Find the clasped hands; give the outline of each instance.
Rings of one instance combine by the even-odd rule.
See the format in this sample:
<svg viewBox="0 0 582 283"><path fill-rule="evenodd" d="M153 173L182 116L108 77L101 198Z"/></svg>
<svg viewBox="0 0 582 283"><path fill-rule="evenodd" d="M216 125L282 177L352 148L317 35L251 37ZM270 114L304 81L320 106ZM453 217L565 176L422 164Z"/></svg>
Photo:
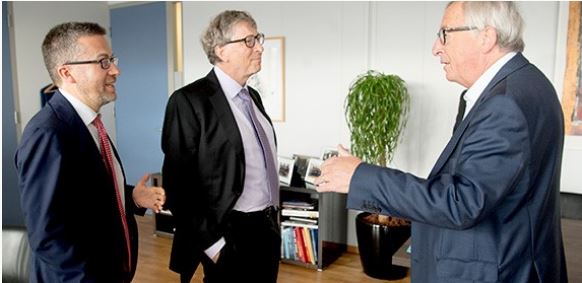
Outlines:
<svg viewBox="0 0 582 283"><path fill-rule="evenodd" d="M331 192L348 193L351 179L357 167L362 161L358 158L350 154L349 150L338 144L338 157L333 157L326 160L321 167L321 174L315 181L316 188L318 192Z"/></svg>
<svg viewBox="0 0 582 283"><path fill-rule="evenodd" d="M134 202L140 207L152 209L155 213L159 213L161 211L166 199L165 190L161 187L147 187L145 183L149 180L150 176L149 174L145 174L138 182L133 190L132 194Z"/></svg>

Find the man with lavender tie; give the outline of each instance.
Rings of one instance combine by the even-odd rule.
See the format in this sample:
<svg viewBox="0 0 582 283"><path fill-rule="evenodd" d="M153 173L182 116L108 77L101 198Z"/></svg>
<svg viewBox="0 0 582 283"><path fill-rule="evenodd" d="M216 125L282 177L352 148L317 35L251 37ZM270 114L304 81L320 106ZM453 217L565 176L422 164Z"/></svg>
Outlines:
<svg viewBox="0 0 582 283"><path fill-rule="evenodd" d="M165 154L163 169L164 186L168 195L167 207L173 214L176 226L169 268L181 275L181 282L189 282L200 262L204 268L204 282L276 282L280 255L280 231L277 214L279 196L275 136L272 124L262 104L259 94L246 84L249 77L261 70L264 35L258 32L256 23L249 13L240 11L225 11L214 17L201 39L202 45L213 68L208 75L174 92L168 101L162 136L162 148Z"/></svg>

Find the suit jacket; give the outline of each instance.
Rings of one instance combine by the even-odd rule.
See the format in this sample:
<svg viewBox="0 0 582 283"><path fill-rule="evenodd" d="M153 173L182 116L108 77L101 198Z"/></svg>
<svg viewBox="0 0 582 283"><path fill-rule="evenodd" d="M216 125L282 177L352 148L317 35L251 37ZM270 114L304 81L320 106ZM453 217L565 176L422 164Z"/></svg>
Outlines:
<svg viewBox="0 0 582 283"><path fill-rule="evenodd" d="M564 128L562 111L553 86L539 70L518 53L497 73L453 135L427 179L421 178L396 170L365 164L359 165L352 180L348 201L348 207L412 219L412 282L567 282L560 221L559 190Z"/></svg>
<svg viewBox="0 0 582 283"><path fill-rule="evenodd" d="M162 135L162 149L165 155L163 167L163 181L167 196L166 207L170 209L175 219L175 230L170 264L170 268L179 273L190 272L196 269L206 249L224 236L225 220L243 191L245 172L245 159L242 139L232 110L214 72L212 70L208 75L174 92L168 100ZM262 114L271 122L263 107L260 97L256 91L249 87L249 93Z"/></svg>
<svg viewBox="0 0 582 283"><path fill-rule="evenodd" d="M137 228L133 212L143 214L146 210L136 208L132 199L132 186L125 186L126 217L130 235L132 250L132 271L122 271L127 258L125 235L117 203L114 184L106 169L97 146L85 124L72 106L58 90L52 98L30 121L23 132L22 140L16 154L16 165L19 177L21 194L21 203L25 218L31 247L33 251L32 258L31 282L129 282L133 276L137 260Z"/></svg>

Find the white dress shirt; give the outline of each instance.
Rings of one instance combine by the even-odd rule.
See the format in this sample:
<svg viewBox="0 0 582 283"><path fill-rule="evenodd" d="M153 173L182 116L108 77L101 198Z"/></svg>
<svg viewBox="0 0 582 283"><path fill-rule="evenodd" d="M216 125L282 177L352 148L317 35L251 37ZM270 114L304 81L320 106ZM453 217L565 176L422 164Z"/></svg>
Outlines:
<svg viewBox="0 0 582 283"><path fill-rule="evenodd" d="M505 55L499 59L484 72L479 78L467 91L464 96L466 102L466 106L463 118L464 119L470 111L485 89L502 67L512 58L518 53L515 52L510 52Z"/></svg>

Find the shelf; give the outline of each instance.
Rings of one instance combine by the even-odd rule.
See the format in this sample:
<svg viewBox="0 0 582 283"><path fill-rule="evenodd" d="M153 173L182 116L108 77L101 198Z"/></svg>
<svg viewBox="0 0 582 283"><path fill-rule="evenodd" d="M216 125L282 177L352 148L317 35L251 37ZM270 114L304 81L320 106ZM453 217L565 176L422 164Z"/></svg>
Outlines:
<svg viewBox="0 0 582 283"><path fill-rule="evenodd" d="M288 201L303 201L315 204L315 209L310 211L304 212L300 210L296 213L306 215L293 215L298 217L309 218L310 213L317 214L317 224L306 226L312 229L317 227L317 255L316 264L305 263L303 261L286 258L282 258L282 262L301 266L312 269L322 270L343 254L347 249L347 210L346 206L347 198L346 194L330 193L320 193L314 190L301 187L297 187L281 186L281 202ZM281 223L285 222L291 215L287 212L285 216L281 215ZM282 244L286 243L283 238ZM286 226L294 226L292 225L283 225ZM300 226L305 228L305 225Z"/></svg>
<svg viewBox="0 0 582 283"><path fill-rule="evenodd" d="M281 262L284 263L301 266L306 268L313 269L322 270L316 265L310 264L298 261L291 260L289 259L281 258Z"/></svg>
<svg viewBox="0 0 582 283"><path fill-rule="evenodd" d="M321 194L315 190L309 189L302 187L297 187L281 186L280 189L283 193L283 191L288 192L293 192L305 194L309 194L313 196L312 198L317 199L319 198L319 194Z"/></svg>

